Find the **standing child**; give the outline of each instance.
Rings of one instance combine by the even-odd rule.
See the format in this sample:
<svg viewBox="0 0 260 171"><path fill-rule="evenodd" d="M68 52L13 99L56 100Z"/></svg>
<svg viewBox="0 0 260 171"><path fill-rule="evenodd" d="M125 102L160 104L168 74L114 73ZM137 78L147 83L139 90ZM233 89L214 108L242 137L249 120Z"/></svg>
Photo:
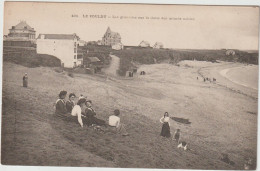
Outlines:
<svg viewBox="0 0 260 171"><path fill-rule="evenodd" d="M169 122L170 120L168 112L165 112L164 115L160 120L160 121L163 125L162 126L161 134L160 134L161 136L169 138L171 135L170 130L170 126Z"/></svg>
<svg viewBox="0 0 260 171"><path fill-rule="evenodd" d="M28 87L28 76L26 72L25 75L23 77L23 87Z"/></svg>

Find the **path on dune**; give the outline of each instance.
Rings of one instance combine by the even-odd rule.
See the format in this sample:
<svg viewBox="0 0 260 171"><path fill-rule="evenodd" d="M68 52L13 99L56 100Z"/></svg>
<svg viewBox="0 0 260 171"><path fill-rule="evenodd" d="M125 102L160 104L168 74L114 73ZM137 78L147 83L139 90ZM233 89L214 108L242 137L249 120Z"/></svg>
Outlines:
<svg viewBox="0 0 260 171"><path fill-rule="evenodd" d="M104 68L103 71L107 74L112 76L116 76L117 74L117 70L119 69L120 59L120 58L114 55L110 55L111 59L112 57L110 65L108 68Z"/></svg>

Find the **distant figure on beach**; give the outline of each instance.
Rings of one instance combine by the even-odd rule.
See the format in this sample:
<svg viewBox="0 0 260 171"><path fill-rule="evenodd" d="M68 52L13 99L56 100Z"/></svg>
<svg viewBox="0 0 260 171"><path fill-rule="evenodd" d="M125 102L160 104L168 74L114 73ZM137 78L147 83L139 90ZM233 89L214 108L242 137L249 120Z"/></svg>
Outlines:
<svg viewBox="0 0 260 171"><path fill-rule="evenodd" d="M117 133L119 133L123 135L124 136L125 136L129 135L126 130L125 127L125 125L120 122L120 117L119 119L120 112L117 108L115 111L114 109L114 114L109 117L109 126L116 128Z"/></svg>
<svg viewBox="0 0 260 171"><path fill-rule="evenodd" d="M204 83L206 81L205 77L204 79Z"/></svg>
<svg viewBox="0 0 260 171"><path fill-rule="evenodd" d="M66 103L66 108L68 113L71 113L72 110L75 105L75 102L74 102L76 95L74 93L70 93L69 95L69 99Z"/></svg>
<svg viewBox="0 0 260 171"><path fill-rule="evenodd" d="M171 136L170 129L170 123L169 125L170 118L168 112L165 112L164 115L160 120L161 124L162 122L162 128L160 136L161 134L161 136L169 138Z"/></svg>
<svg viewBox="0 0 260 171"><path fill-rule="evenodd" d="M26 72L25 75L23 77L23 87L28 87L28 76Z"/></svg>
<svg viewBox="0 0 260 171"><path fill-rule="evenodd" d="M216 80L217 79L213 78L213 82L216 82Z"/></svg>
<svg viewBox="0 0 260 171"><path fill-rule="evenodd" d="M78 104L74 106L72 110L70 120L76 123L79 123L82 128L84 126L83 122L82 111L85 111L86 107L86 100L87 99L83 98L81 99L76 103Z"/></svg>
<svg viewBox="0 0 260 171"><path fill-rule="evenodd" d="M64 118L65 114L69 113L67 112L65 99L67 94L67 91L61 91L59 94L59 98L56 102L55 107L56 108L55 113L57 116Z"/></svg>
<svg viewBox="0 0 260 171"><path fill-rule="evenodd" d="M198 81L198 76L197 79Z"/></svg>
<svg viewBox="0 0 260 171"><path fill-rule="evenodd" d="M104 120L99 119L94 116L96 116L96 112L95 111L92 107L92 102L91 100L87 100L86 102L86 106L85 113L82 115L86 116L86 123L89 127L90 126L93 124L101 126L105 126L106 124Z"/></svg>

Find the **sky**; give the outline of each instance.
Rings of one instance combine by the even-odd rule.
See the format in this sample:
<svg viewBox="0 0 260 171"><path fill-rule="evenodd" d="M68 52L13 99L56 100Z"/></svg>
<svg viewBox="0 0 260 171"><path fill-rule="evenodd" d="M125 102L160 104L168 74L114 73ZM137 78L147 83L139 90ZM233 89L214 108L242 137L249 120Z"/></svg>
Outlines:
<svg viewBox="0 0 260 171"><path fill-rule="evenodd" d="M159 5L125 4L101 4L79 3L15 2L5 2L4 7L4 35L8 34L10 28L18 24L21 20L25 20L28 24L36 30L36 36L41 33L50 34L69 34L76 33L82 40L89 41L94 41L101 40L108 26L114 31L120 33L123 45L130 45L137 46L143 40L148 41L152 46L156 42L162 42L165 48L188 49L223 49L258 50L259 28L259 8L247 6L204 6L182 5ZM83 15L89 15L85 19ZM107 18L97 18L103 16ZM77 16L79 17L72 17L72 15Z"/></svg>

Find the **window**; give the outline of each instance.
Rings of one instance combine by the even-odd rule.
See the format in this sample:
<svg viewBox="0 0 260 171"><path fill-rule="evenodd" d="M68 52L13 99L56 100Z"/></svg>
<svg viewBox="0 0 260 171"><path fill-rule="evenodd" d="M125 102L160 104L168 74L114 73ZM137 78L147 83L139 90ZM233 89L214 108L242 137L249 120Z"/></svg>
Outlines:
<svg viewBox="0 0 260 171"><path fill-rule="evenodd" d="M77 45L76 41L75 43L74 41L74 47L78 46Z"/></svg>
<svg viewBox="0 0 260 171"><path fill-rule="evenodd" d="M76 55L74 55L74 59L76 59Z"/></svg>
<svg viewBox="0 0 260 171"><path fill-rule="evenodd" d="M74 48L74 53L76 53L76 48Z"/></svg>

